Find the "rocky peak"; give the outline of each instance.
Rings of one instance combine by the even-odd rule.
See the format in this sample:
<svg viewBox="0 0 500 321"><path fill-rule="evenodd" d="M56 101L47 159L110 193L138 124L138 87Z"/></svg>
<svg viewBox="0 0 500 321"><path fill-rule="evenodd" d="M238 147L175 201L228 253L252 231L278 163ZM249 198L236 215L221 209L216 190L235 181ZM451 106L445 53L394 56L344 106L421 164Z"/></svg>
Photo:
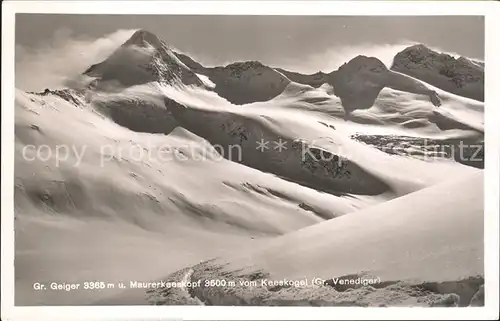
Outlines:
<svg viewBox="0 0 500 321"><path fill-rule="evenodd" d="M348 62L343 64L337 71L331 73L353 73L358 72L362 70L368 70L372 72L380 72L385 71L388 69L378 58L365 56L363 55L358 55L352 59Z"/></svg>
<svg viewBox="0 0 500 321"><path fill-rule="evenodd" d="M267 69L271 70L271 68L267 66L264 65L258 61L244 61L242 62L235 62L225 66L226 67L221 67L221 69L230 71L232 76L238 76L248 71L252 71L259 72L263 70Z"/></svg>
<svg viewBox="0 0 500 321"><path fill-rule="evenodd" d="M161 48L165 46L165 43L160 40L156 35L148 31L142 29L137 31L122 45L123 47L130 46L146 47L149 45L157 49Z"/></svg>
<svg viewBox="0 0 500 321"><path fill-rule="evenodd" d="M464 57L456 58L448 54L437 52L421 44L417 44L409 47L398 53L395 57L391 69L411 76L417 78L442 89L459 95L483 101L484 99L484 66L469 59Z"/></svg>
<svg viewBox="0 0 500 321"><path fill-rule="evenodd" d="M225 68L234 69L240 69L259 68L266 68L268 67L262 64L262 63L258 61L251 60L249 61L235 62L226 66Z"/></svg>
<svg viewBox="0 0 500 321"><path fill-rule="evenodd" d="M103 86L96 86L100 88L105 88L107 83L112 83L116 81L125 87L147 83L156 81L162 83L192 85L197 85L202 86L203 84L193 71L183 64L165 42L161 41L157 36L150 32L145 30L138 30L123 44L104 61L90 67L84 74L98 79L97 83Z"/></svg>

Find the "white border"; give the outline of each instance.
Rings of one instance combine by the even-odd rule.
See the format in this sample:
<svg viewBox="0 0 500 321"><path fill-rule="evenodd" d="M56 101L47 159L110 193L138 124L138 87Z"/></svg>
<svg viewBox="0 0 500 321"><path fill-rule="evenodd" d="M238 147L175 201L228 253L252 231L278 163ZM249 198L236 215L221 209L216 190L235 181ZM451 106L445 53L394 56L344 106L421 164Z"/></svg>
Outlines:
<svg viewBox="0 0 500 321"><path fill-rule="evenodd" d="M1 223L2 257L1 276L1 311L3 320L147 320L192 319L196 320L283 319L289 320L376 319L394 320L407 319L498 319L499 263L499 168L500 134L498 123L500 116L499 78L500 64L498 57L500 51L499 36L494 34L494 30L500 30L499 18L500 8L499 3L487 1L456 2L444 1L385 2L373 1L332 1L324 2L302 1L291 2L275 1L181 1L176 2L160 1L11 1L2 3L2 133L1 194L2 208ZM478 15L486 16L486 116L485 231L485 256L486 304L485 308L353 308L323 307L319 308L297 307L198 307L184 306L172 307L126 306L104 307L14 307L14 290L13 201L13 187L14 97L14 15L18 13L137 14L218 14L273 15Z"/></svg>

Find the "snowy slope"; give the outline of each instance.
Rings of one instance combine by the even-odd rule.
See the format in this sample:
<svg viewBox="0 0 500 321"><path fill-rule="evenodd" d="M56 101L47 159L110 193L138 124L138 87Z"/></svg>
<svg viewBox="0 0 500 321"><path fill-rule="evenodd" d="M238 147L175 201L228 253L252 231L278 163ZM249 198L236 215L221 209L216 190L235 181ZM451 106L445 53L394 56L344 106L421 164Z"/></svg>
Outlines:
<svg viewBox="0 0 500 321"><path fill-rule="evenodd" d="M257 248L243 253L194 266L190 276L191 282L208 279L238 280L234 287L195 287L189 294L205 303L227 305L232 303L266 305L277 302L288 305L404 305L441 305L445 306L468 305L484 281L483 250L483 174L476 174L442 184L336 219L293 232L266 243ZM174 304L179 297L160 289L150 300L158 300L158 294L166 304ZM354 280L359 278L372 282L364 285L338 284L339 280ZM292 282L280 287L269 285L271 281ZM255 281L255 285L249 285L249 281Z"/></svg>
<svg viewBox="0 0 500 321"><path fill-rule="evenodd" d="M16 241L16 277L20 280L19 289L20 304L59 302L85 302L97 300L100 295L78 292L79 297L69 297L60 292L40 297L32 289L31 284L36 281L52 280L83 281L91 277L106 280L148 278L199 260L229 248L240 247L256 238L283 234L352 211L368 202L325 194L225 160L204 140L177 126L168 136L136 133L117 125L88 106L82 109L55 95L39 96L18 91L16 95L16 171L15 175ZM123 263L131 257L135 261L154 260L158 264L148 271ZM212 250L200 250L200 244L209 245ZM157 260L159 253L163 253L164 260ZM97 267L91 262L101 262ZM167 245L176 244L176 248Z"/></svg>
<svg viewBox="0 0 500 321"><path fill-rule="evenodd" d="M483 207L481 202L483 195L483 175L479 173L425 189L411 194L343 217L294 232L268 243L261 249L245 254L242 259L232 260L229 269L253 266L270 273L271 277L278 278L320 277L324 279L365 272L378 277L385 281L407 280L412 282L435 281L450 281L483 274Z"/></svg>
<svg viewBox="0 0 500 321"><path fill-rule="evenodd" d="M441 266L454 266L445 282L482 273L479 225L482 221L482 163L456 157L456 145L484 146L484 103L435 88L443 102L437 110L426 97L389 89L378 89L374 105L353 112L349 121L344 120L341 100L333 94L343 88L337 84L312 82L296 73L293 77L257 62L241 62L209 69L174 51L154 35L141 29L101 63L91 66L85 74L95 80L86 89L51 89L39 94L16 90L15 133L16 304L89 304L100 302L174 303L170 293L148 293L143 288L123 296L117 291L89 292L48 292L43 295L32 290L32 282L101 280L111 282L134 280L149 281L168 275L174 279L202 278L217 272L218 264L230 263L229 271L242 268L255 277L261 269L271 277L299 277L303 274L326 278L368 270L391 282L444 281ZM333 293L327 288L289 293L261 289L271 305L284 303L291 294L294 303L309 304L312 297L322 301ZM173 293L196 305L211 300L213 304L248 303L221 291L225 300L207 298L205 290L193 296L182 291ZM459 301L438 291L438 295L418 294L422 301L407 297L398 303L452 305ZM346 88L358 90L358 99L373 99L362 95L366 79L348 71L343 75L352 80ZM402 292L393 288L384 288L385 294L373 293L360 300L365 304L394 304L370 297ZM240 289L245 298L255 299L255 293ZM217 264L197 263L221 256ZM431 150L436 146L446 146L446 150ZM465 177L462 183L455 182L456 177ZM348 255L359 250L363 255Z"/></svg>

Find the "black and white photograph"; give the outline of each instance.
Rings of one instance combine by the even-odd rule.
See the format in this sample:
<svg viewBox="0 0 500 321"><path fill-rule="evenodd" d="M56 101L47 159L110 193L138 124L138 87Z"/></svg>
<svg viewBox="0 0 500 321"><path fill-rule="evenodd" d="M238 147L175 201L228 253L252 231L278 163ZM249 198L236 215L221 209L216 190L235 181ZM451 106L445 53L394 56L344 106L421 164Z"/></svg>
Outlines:
<svg viewBox="0 0 500 321"><path fill-rule="evenodd" d="M485 15L390 15L170 14L167 10L153 14L73 13L16 13L14 31L10 107L13 151L2 148L2 192L5 175L12 175L12 213L2 212L2 225L9 214L13 228L13 304L18 307L99 306L337 307L485 308L485 219L485 184L488 169L487 153L499 146L485 144L486 109L499 107L488 104L484 75L487 68ZM3 172L5 153L12 157L13 172Z"/></svg>

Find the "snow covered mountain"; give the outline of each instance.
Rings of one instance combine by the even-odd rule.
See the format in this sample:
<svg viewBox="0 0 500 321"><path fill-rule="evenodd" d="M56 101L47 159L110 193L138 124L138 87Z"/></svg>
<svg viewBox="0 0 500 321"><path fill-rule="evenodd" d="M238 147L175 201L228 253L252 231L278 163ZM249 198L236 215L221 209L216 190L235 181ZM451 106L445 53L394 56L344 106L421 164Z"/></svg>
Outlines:
<svg viewBox="0 0 500 321"><path fill-rule="evenodd" d="M183 54L177 54L177 57L196 72L209 78L214 84L214 91L220 96L235 104L240 105L249 103L269 100L281 94L286 87L291 82L288 78L270 67L264 65L257 61L236 62L222 67L207 68L196 62L188 56Z"/></svg>
<svg viewBox="0 0 500 321"><path fill-rule="evenodd" d="M430 49L423 45L419 44L407 48L400 52L394 57L394 61L391 69L395 71L401 72L417 78L437 87L452 93L484 102L484 63L480 62L464 57L460 57L456 58L446 53L439 53Z"/></svg>
<svg viewBox="0 0 500 321"><path fill-rule="evenodd" d="M479 293L484 282L482 236L482 185L484 161L484 103L428 83L414 80L438 95L441 105L437 108L426 95L393 89L389 69L375 57L359 56L332 73L306 75L273 68L256 61L238 62L219 67L204 67L187 55L176 52L150 32L139 30L101 63L90 66L84 74L92 80L87 88L48 89L39 94L16 90L15 138L16 305L61 304L114 304L407 305L444 306L482 304ZM218 277L236 282L309 278L325 279L313 287L277 286L241 286L233 288L161 289L132 288L127 282L134 280L146 283L158 280L197 281ZM83 282L90 279L127 283L128 289L112 289L96 292L33 291L32 282ZM332 285L333 278L357 276L367 272L377 279L378 284L343 288ZM345 106L354 106L349 119L345 118Z"/></svg>
<svg viewBox="0 0 500 321"><path fill-rule="evenodd" d="M181 62L167 45L153 34L144 30L139 30L133 34L131 38L122 45L103 62L91 66L83 74L97 79L92 85L99 87L116 85L125 87L143 84L154 81L171 84L180 83L187 85L202 85L201 81L193 71L192 71Z"/></svg>

